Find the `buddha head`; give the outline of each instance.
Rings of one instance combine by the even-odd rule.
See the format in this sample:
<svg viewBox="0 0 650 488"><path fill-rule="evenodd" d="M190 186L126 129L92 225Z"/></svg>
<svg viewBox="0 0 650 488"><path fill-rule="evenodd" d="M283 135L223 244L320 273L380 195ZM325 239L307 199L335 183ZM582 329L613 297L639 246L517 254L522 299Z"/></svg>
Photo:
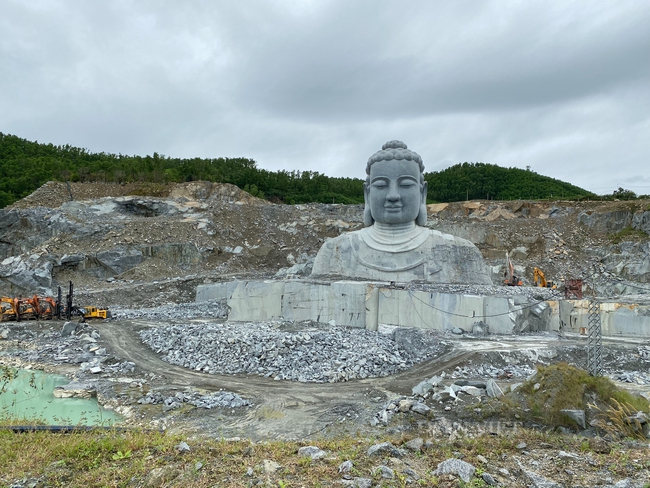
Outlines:
<svg viewBox="0 0 650 488"><path fill-rule="evenodd" d="M395 225L413 222L420 226L426 225L427 217L426 207L427 183L424 179L423 172L424 168L422 158L415 152L408 150L407 145L400 141L394 140L386 143L382 146L382 150L377 152L368 159L366 169L367 177L364 186L365 207L364 212L364 224L369 226L377 222L382 224Z"/></svg>

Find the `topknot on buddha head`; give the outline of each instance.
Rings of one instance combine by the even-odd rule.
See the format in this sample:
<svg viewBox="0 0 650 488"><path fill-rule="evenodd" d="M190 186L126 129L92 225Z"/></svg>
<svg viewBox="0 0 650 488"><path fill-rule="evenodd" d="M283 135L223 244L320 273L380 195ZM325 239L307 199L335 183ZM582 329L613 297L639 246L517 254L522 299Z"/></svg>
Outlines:
<svg viewBox="0 0 650 488"><path fill-rule="evenodd" d="M420 173L420 183L424 184L424 175L423 177L424 167L421 156L415 152L408 149L407 145L403 142L398 140L391 140L382 145L382 149L374 154L368 159L366 169L367 178L366 180L368 184L371 167L374 163L381 161L387 161L396 160L394 161L406 160L413 161L419 165Z"/></svg>

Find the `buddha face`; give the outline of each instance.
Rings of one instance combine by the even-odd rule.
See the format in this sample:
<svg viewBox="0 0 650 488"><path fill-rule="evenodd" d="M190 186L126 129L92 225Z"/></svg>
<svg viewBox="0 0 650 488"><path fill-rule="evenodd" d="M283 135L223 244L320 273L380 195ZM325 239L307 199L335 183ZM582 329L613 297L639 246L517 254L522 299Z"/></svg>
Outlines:
<svg viewBox="0 0 650 488"><path fill-rule="evenodd" d="M420 185L420 169L417 162L406 160L377 161L370 167L369 184L364 184L364 192L366 203L375 222L387 224L401 224L415 221L422 205L426 203L427 183Z"/></svg>

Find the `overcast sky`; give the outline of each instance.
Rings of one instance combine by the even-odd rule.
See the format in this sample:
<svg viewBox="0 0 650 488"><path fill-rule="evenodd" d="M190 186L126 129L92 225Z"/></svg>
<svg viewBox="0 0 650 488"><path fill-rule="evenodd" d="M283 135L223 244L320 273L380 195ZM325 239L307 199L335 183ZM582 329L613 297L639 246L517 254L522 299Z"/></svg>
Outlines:
<svg viewBox="0 0 650 488"><path fill-rule="evenodd" d="M0 132L38 141L79 146L93 151L145 155L155 152L174 157L250 157L263 169L312 170L332 176L364 177L365 161L388 140L400 139L423 157L426 171L438 171L460 162L482 162L530 169L604 195L622 187L650 195L650 1L447 1L321 0L299 1L239 0L172 1L0 0Z"/></svg>

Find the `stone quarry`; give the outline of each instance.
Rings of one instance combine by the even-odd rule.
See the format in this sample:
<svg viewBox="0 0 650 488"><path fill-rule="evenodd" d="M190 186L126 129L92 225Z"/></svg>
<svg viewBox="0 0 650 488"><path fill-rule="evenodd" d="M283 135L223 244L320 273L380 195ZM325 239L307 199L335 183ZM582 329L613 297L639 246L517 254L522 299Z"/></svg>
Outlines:
<svg viewBox="0 0 650 488"><path fill-rule="evenodd" d="M310 276L315 257L326 239L363 228L363 206L315 204L290 206L261 201L232 186L202 182L160 185L153 196L129 186L71 183L69 192L65 184L50 182L28 197L0 211L0 294L10 296L50 295L74 282L76 305L109 307L113 320L67 326L55 320L0 323L0 362L66 373L72 380L71 394L90 395L125 416L125 423L217 435L244 435L259 439L271 437L308 437L315 432L400 432L418 426L436 437L515 429L525 424L523 418L492 426L459 413L483 408L480 403L527 381L538 366L564 361L584 368L586 361L587 300L564 298L563 280L582 278L584 295L599 298L604 338L604 373L632 392L650 396L650 245L650 202L475 201L428 205L426 228L464 238L479 248L493 284L364 281ZM503 287L507 251L525 286ZM533 287L533 267L540 267L559 289Z"/></svg>

